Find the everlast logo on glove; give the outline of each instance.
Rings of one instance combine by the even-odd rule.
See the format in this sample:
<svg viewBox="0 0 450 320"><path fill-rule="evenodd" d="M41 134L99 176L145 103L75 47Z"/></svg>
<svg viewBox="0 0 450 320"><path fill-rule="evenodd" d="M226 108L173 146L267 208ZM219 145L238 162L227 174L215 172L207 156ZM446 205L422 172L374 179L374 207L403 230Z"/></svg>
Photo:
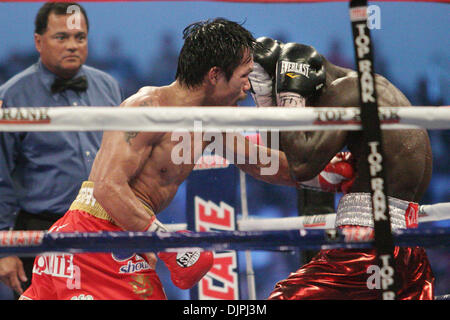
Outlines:
<svg viewBox="0 0 450 320"><path fill-rule="evenodd" d="M298 94L303 98L308 98L318 94L318 92L323 86L325 82L326 76L323 58L313 47L296 43L287 43L282 47L276 68L276 82L277 104L281 106L304 106L300 100L293 97L292 93ZM288 99L282 98L280 95L288 94Z"/></svg>
<svg viewBox="0 0 450 320"><path fill-rule="evenodd" d="M295 78L295 75L298 74L304 75L305 77L309 78L309 74L310 66L309 64L292 62L285 61L281 61L280 75L281 74L287 74L285 75L292 77L290 78Z"/></svg>

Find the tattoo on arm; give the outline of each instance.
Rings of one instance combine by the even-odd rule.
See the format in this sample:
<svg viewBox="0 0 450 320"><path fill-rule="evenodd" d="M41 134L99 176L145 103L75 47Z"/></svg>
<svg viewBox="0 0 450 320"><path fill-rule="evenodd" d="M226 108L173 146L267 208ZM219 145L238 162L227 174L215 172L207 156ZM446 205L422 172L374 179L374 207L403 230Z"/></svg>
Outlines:
<svg viewBox="0 0 450 320"><path fill-rule="evenodd" d="M141 106L153 106L154 104L153 99L148 99L143 101L138 105Z"/></svg>
<svg viewBox="0 0 450 320"><path fill-rule="evenodd" d="M125 141L129 144L131 144L131 140L133 140L139 133L140 132L129 131L124 133L124 137ZM153 106L154 104L154 103L153 99L149 98L146 99L140 102L138 106Z"/></svg>
<svg viewBox="0 0 450 320"><path fill-rule="evenodd" d="M135 138L138 134L140 132L133 132L129 131L131 132L126 132L124 133L125 139L125 141L129 144L131 144L131 140Z"/></svg>

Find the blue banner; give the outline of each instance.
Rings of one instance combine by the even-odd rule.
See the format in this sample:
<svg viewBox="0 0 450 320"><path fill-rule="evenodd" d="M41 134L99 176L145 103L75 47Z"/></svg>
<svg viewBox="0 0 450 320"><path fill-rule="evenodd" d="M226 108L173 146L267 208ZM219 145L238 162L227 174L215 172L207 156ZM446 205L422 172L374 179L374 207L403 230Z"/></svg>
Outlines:
<svg viewBox="0 0 450 320"><path fill-rule="evenodd" d="M239 170L234 166L229 164L222 158L210 155L208 159L204 157L200 159L187 181L186 203L187 209L187 224L189 230L198 231L230 231L237 230L237 221L236 214L239 202L236 198L237 190L237 180L239 176ZM236 251L214 251L214 264L210 272L190 291L192 300L239 300L240 294L239 289L238 256Z"/></svg>

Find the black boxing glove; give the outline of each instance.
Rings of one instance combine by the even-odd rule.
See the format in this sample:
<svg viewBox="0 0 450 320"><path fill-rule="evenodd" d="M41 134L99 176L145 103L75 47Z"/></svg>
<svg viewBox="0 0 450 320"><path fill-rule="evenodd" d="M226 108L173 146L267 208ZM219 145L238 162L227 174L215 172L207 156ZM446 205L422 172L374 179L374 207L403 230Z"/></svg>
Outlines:
<svg viewBox="0 0 450 320"><path fill-rule="evenodd" d="M295 43L288 43L283 46L277 63L276 78L277 105L286 105L288 100L292 106L296 106L300 103L305 104L305 99L318 95L325 83L326 76L323 57L311 46ZM300 98L303 101L293 101Z"/></svg>
<svg viewBox="0 0 450 320"><path fill-rule="evenodd" d="M276 101L274 92L275 76L276 65L281 51L282 42L266 37L261 37L256 40L257 42L254 53L254 67L252 73L250 73L249 78L251 85L251 94L257 106L271 106L276 105Z"/></svg>

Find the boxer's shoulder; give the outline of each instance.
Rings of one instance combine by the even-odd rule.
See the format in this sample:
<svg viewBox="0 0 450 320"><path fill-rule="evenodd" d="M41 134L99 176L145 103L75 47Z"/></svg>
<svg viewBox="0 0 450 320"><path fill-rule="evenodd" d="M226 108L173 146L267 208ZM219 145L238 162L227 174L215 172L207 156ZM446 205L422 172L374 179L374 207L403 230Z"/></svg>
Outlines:
<svg viewBox="0 0 450 320"><path fill-rule="evenodd" d="M139 89L137 93L134 94L122 102L121 107L140 107L157 106L161 106L160 101L161 91L159 87L146 86Z"/></svg>
<svg viewBox="0 0 450 320"><path fill-rule="evenodd" d="M358 76L356 72L349 72L346 76L338 78L331 82L323 92L319 99L318 106L331 106L354 107L359 105L359 93ZM376 73L375 78L375 82L379 100L379 106L398 105L409 105L409 103L405 96L386 78Z"/></svg>
<svg viewBox="0 0 450 320"><path fill-rule="evenodd" d="M356 72L351 72L345 76L336 79L329 84L322 92L317 104L319 106L323 106L336 107L340 106L345 107L353 107L359 105L358 77Z"/></svg>

